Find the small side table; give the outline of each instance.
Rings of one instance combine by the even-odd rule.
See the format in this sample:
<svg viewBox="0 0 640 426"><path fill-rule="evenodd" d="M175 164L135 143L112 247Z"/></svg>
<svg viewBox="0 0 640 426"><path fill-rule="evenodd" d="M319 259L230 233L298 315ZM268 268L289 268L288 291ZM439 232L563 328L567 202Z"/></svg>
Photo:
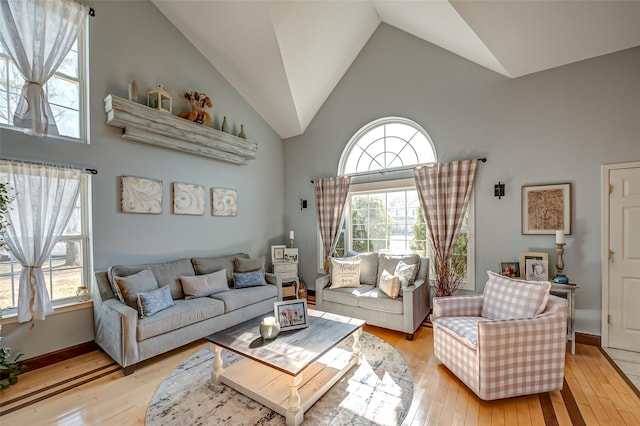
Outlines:
<svg viewBox="0 0 640 426"><path fill-rule="evenodd" d="M575 290L580 287L575 284L560 284L552 282L551 294L559 297L566 298L568 302L568 306L567 327L568 327L567 338L571 343L570 353L575 355Z"/></svg>

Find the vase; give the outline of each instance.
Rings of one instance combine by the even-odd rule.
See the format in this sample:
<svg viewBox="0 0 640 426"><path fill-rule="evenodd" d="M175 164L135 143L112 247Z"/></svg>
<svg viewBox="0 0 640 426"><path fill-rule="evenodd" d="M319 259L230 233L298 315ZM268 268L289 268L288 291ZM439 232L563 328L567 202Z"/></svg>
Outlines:
<svg viewBox="0 0 640 426"><path fill-rule="evenodd" d="M263 320L260 326L260 334L264 340L271 340L277 337L280 331L280 327L279 322L275 321L275 317L268 317Z"/></svg>
<svg viewBox="0 0 640 426"><path fill-rule="evenodd" d="M77 289L76 295L78 303L79 302L85 302L90 300L89 289L85 286L79 286Z"/></svg>
<svg viewBox="0 0 640 426"><path fill-rule="evenodd" d="M130 101L137 102L138 100L137 85L134 79L129 82L128 94L129 98Z"/></svg>
<svg viewBox="0 0 640 426"><path fill-rule="evenodd" d="M245 139L246 139L246 135L244 131L244 126L245 125L241 124L241 129L239 135L238 133L238 137Z"/></svg>
<svg viewBox="0 0 640 426"><path fill-rule="evenodd" d="M221 129L221 131L226 132L228 132L228 128L226 116L225 117L224 115L222 124Z"/></svg>

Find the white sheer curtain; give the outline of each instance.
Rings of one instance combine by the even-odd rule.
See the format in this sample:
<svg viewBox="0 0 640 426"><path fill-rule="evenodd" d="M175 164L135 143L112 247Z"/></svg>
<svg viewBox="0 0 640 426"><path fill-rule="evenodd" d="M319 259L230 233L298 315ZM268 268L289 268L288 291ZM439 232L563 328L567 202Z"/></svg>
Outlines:
<svg viewBox="0 0 640 426"><path fill-rule="evenodd" d="M41 266L48 258L58 239L65 229L78 198L83 171L71 168L27 163L5 160L1 160L0 170L17 195L7 214L8 226L4 239L10 251L22 265L19 288L18 309L18 322L42 320L53 311Z"/></svg>
<svg viewBox="0 0 640 426"><path fill-rule="evenodd" d="M39 135L58 134L54 118L43 87L58 68L73 45L88 16L89 7L70 0L1 0L0 5L0 41L26 80L19 99L14 116L14 126L30 129L26 132Z"/></svg>

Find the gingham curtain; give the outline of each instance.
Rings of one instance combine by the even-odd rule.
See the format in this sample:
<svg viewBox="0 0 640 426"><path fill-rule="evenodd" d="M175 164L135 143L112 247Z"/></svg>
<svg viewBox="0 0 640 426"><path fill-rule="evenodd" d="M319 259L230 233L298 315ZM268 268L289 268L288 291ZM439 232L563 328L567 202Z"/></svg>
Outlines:
<svg viewBox="0 0 640 426"><path fill-rule="evenodd" d="M0 5L0 39L6 51L20 71L25 80L15 111L13 123L15 127L27 128L27 132L39 135L58 134L56 123L44 90L44 86L61 64L76 40L88 17L89 7L71 0L1 0Z"/></svg>
<svg viewBox="0 0 640 426"><path fill-rule="evenodd" d="M329 272L328 256L333 252L338 241L345 203L349 188L351 176L341 176L339 177L315 180L314 182L316 198L316 209L321 238L322 238L324 253L324 266L325 272Z"/></svg>
<svg viewBox="0 0 640 426"><path fill-rule="evenodd" d="M453 162L436 164L432 166L423 166L414 168L414 177L427 228L435 250L434 257L446 265L451 257L456 239L463 221L474 183L478 160L465 160Z"/></svg>

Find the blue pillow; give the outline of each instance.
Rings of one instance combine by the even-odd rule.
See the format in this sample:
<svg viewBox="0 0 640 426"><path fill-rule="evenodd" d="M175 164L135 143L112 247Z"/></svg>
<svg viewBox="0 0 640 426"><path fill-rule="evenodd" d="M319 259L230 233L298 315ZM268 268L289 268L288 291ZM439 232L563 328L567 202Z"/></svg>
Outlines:
<svg viewBox="0 0 640 426"><path fill-rule="evenodd" d="M176 305L172 299L169 284L156 290L150 292L137 294L137 301L140 318L143 318L151 316L163 310Z"/></svg>
<svg viewBox="0 0 640 426"><path fill-rule="evenodd" d="M255 272L241 273L234 273L235 287L236 289L267 285L262 271L253 271Z"/></svg>

